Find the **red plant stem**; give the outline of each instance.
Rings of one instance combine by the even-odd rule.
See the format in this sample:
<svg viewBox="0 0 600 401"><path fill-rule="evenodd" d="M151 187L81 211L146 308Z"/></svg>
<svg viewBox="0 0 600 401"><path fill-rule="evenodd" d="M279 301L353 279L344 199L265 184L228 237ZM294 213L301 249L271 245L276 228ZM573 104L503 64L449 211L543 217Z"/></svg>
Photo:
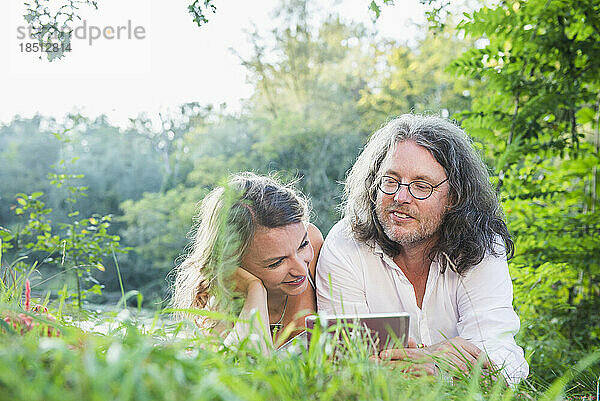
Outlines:
<svg viewBox="0 0 600 401"><path fill-rule="evenodd" d="M25 292L25 310L28 311L29 311L30 307L31 289L29 280L27 279L25 283L26 287Z"/></svg>

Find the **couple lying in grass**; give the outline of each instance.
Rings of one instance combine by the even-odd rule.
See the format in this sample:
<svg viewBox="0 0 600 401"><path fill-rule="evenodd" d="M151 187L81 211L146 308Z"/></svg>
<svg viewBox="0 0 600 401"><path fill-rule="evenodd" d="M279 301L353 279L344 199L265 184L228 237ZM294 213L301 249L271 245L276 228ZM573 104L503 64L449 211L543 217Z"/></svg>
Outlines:
<svg viewBox="0 0 600 401"><path fill-rule="evenodd" d="M304 317L316 311L356 313L406 312L410 315L409 344L407 348L385 350L375 357L396 363L410 361L412 368L428 374L437 374L441 359L467 375L474 365L500 371L510 385L529 375L522 349L513 340L519 328L519 320L512 306L512 287L507 264L514 248L486 168L464 131L443 118L407 114L391 121L373 135L350 172L346 181L344 218L332 228L324 242L318 229L308 221L307 203L296 191L269 178L246 173L234 176L228 185L214 190L204 199L191 251L177 269L173 305L202 327L211 327L227 336L226 341L235 342L255 333L247 322L252 312L257 313L258 331L274 335L257 336L278 344L304 330ZM185 312L196 309L222 311L232 292L242 294L241 319L233 326Z"/></svg>

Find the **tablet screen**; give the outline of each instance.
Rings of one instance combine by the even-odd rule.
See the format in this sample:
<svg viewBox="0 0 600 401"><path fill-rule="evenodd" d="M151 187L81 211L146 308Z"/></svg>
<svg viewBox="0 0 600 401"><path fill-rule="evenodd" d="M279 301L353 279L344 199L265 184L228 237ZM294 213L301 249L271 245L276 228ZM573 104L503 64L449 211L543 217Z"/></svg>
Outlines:
<svg viewBox="0 0 600 401"><path fill-rule="evenodd" d="M311 335L313 332L316 324L320 324L321 331L338 337L338 342L360 340L366 341L379 351L392 348L404 348L407 346L410 318L408 313L378 313L376 314L347 314L341 315L327 314L311 315L306 317L305 321L307 329L307 346L311 345Z"/></svg>

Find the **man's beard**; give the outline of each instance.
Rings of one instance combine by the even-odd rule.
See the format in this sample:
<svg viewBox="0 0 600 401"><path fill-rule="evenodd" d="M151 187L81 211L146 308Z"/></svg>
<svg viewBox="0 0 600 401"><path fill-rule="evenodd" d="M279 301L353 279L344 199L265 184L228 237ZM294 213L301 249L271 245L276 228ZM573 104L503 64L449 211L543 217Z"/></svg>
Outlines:
<svg viewBox="0 0 600 401"><path fill-rule="evenodd" d="M392 204L382 212L380 204L376 208L376 215L386 235L390 240L403 247L424 242L434 237L438 232L443 218L443 214L423 218L417 211L409 210L399 204ZM407 214L416 219L416 223L418 223L418 228L409 230L403 230L400 232L394 229L402 225L391 221L390 214L390 210L393 210ZM412 222L406 222L409 224L415 224Z"/></svg>

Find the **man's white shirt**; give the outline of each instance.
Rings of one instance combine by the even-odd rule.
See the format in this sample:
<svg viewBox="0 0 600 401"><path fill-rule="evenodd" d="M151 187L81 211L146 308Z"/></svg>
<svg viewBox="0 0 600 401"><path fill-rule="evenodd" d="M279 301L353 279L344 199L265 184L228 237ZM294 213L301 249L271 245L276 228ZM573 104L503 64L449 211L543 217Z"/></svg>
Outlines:
<svg viewBox="0 0 600 401"><path fill-rule="evenodd" d="M367 244L357 241L352 234L348 219L343 219L331 229L320 252L317 268L317 308L319 312L354 313L406 312L410 314L410 336L418 343L432 345L459 335L485 351L496 365L503 368L503 374L511 385L528 376L529 368L522 351L513 338L521 325L512 305L513 295L506 257L487 256L462 277L448 268L442 275L437 261L433 261L430 267L422 307L417 306L414 289L412 285L398 266L376 243Z"/></svg>

